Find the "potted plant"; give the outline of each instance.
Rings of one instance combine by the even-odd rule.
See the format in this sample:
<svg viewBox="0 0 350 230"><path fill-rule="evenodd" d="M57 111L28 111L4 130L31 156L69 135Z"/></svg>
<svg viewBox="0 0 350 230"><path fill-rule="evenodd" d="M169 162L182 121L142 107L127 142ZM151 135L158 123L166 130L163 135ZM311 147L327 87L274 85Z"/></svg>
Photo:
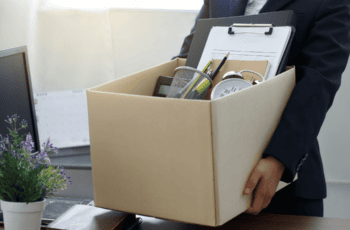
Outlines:
<svg viewBox="0 0 350 230"><path fill-rule="evenodd" d="M20 136L18 132L19 130L27 128L27 122L24 120L17 125L18 117L16 114L4 120L9 124L9 135L3 136L0 133L0 192L1 208L3 212L5 228L7 230L21 229L36 230L40 229L42 214L45 207L45 198L49 196L53 196L53 192L60 188L65 190L67 182L71 183L70 178L62 167L55 167L51 165L48 155L58 153L57 148L52 145L49 139L43 145L42 150L32 154L34 146L30 133Z"/></svg>

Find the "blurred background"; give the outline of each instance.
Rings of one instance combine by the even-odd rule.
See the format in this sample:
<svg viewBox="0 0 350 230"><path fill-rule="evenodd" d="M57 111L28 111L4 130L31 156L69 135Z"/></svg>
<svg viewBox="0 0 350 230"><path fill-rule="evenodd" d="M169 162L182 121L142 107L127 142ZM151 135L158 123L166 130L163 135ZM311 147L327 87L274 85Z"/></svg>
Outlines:
<svg viewBox="0 0 350 230"><path fill-rule="evenodd" d="M188 35L203 1L199 0L185 1L130 0L126 1L118 0L81 1L75 0L0 0L0 51L26 45L28 49L30 70L38 120L39 135L41 143L50 136L53 144L62 150L60 154L52 158L53 164L62 165L67 169L67 174L71 175L73 184L66 190L56 193L61 197L87 199L93 200L93 186L91 168L85 89L119 78L168 61L175 55L179 53L184 37ZM348 139L350 135L350 69L349 64L343 74L342 85L336 96L334 103L327 116L318 138L324 165L328 189L328 196L325 200L325 217L350 218L350 143ZM42 99L43 92L47 96ZM73 135L65 135L64 131ZM66 108L72 108L69 113ZM65 127L58 130L58 126Z"/></svg>

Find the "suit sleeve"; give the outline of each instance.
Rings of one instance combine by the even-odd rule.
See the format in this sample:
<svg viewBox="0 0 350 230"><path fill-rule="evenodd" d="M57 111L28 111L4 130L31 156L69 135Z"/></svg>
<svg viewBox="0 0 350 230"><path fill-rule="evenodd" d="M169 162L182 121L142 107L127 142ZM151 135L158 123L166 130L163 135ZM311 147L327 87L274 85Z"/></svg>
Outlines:
<svg viewBox="0 0 350 230"><path fill-rule="evenodd" d="M194 34L197 23L199 19L208 18L209 18L209 5L208 0L204 0L204 3L201 9L196 17L194 26L193 26L189 35L185 37L184 41L179 54L173 57L172 58L172 59L179 58L187 58L190 47Z"/></svg>
<svg viewBox="0 0 350 230"><path fill-rule="evenodd" d="M298 56L298 60L295 66L296 70L296 85L288 102L277 127L268 146L264 152L263 157L271 155L280 161L286 166L286 170L282 176L281 180L288 183L293 181L296 174L303 162L307 159L309 151L315 143L318 134L327 112L333 102L336 93L341 84L341 76L347 64L349 56L349 30L350 18L347 0L324 0L320 6L308 33L307 38Z"/></svg>

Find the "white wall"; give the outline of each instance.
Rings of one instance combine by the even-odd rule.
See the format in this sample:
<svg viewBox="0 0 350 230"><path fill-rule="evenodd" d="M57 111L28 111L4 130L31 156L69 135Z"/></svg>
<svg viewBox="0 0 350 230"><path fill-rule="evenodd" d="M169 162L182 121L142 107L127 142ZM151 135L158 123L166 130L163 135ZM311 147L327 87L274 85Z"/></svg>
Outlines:
<svg viewBox="0 0 350 230"><path fill-rule="evenodd" d="M157 65L170 60L175 55L179 53L184 37L188 35L193 25L197 12L166 11L158 10L139 10L113 9L110 12L110 22L113 41L114 56L116 73L117 78Z"/></svg>
<svg viewBox="0 0 350 230"><path fill-rule="evenodd" d="M89 88L114 79L115 70L113 60L113 51L107 10L88 11L82 10L61 10L50 8L40 8L37 12L35 23L35 30L33 42L29 48L31 64L31 71L33 78L33 90L37 92L69 90L79 88Z"/></svg>
<svg viewBox="0 0 350 230"><path fill-rule="evenodd" d="M134 10L122 9L78 10L74 9L59 10L53 7L43 6L37 10L36 18L30 28L35 28L34 38L28 47L32 74L33 90L37 92L48 91L67 90L79 88L89 88L167 61L179 52L184 38L191 30L197 11Z"/></svg>
<svg viewBox="0 0 350 230"><path fill-rule="evenodd" d="M0 50L8 49L25 45L27 45L28 28L29 14L29 2L21 0L1 0L0 3Z"/></svg>

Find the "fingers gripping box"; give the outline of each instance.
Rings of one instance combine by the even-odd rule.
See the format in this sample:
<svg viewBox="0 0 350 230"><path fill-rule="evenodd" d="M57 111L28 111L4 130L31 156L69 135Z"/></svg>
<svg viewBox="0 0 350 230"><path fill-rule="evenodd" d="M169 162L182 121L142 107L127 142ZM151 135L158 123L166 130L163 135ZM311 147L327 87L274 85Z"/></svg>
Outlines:
<svg viewBox="0 0 350 230"><path fill-rule="evenodd" d="M295 84L295 69L292 68L262 83L216 100L186 100L156 97L151 96L159 76L172 76L176 67L185 65L185 59L177 59L87 90L91 156L95 206L115 210L183 222L209 226L219 226L245 211L250 206L252 197L243 195L244 186L252 170L261 157L278 123ZM280 181L278 189L288 185Z"/></svg>

